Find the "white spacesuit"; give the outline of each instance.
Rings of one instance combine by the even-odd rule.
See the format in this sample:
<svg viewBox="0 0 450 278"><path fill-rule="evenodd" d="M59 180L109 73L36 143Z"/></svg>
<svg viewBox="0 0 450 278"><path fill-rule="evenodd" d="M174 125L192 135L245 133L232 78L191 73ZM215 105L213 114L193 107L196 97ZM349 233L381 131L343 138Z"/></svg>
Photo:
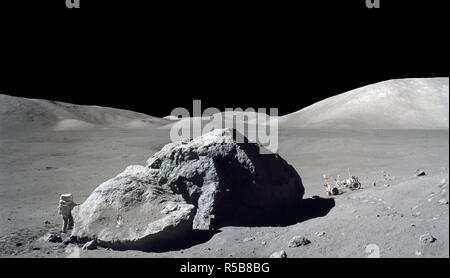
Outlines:
<svg viewBox="0 0 450 278"><path fill-rule="evenodd" d="M73 218L71 214L72 208L79 204L74 203L73 201L73 197L71 193L67 194L63 194L60 196L59 207L58 205L59 214L61 214L63 218L62 232L66 233L67 229L72 229L73 227Z"/></svg>

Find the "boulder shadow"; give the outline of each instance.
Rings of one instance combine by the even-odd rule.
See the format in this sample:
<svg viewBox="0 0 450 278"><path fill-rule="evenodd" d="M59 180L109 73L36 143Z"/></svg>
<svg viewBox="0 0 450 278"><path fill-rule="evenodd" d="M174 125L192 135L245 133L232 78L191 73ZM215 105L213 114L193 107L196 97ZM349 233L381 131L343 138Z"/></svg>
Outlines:
<svg viewBox="0 0 450 278"><path fill-rule="evenodd" d="M284 227L294 225L311 219L326 216L336 204L333 198L324 198L316 197L301 200L296 207L292 207L289 212L281 214L275 213L273 215L260 218L233 220L219 227L233 226L238 227ZM140 248L141 251L147 252L164 253L164 252L177 251L190 248L196 245L204 243L208 241L216 234L221 232L220 228L213 230L193 230L177 240L163 241L156 245Z"/></svg>
<svg viewBox="0 0 450 278"><path fill-rule="evenodd" d="M255 227L284 227L294 225L311 219L326 216L336 204L333 198L327 198L315 197L313 198L303 199L295 206L289 208L287 212L281 213L276 213L259 218L234 220L222 226Z"/></svg>
<svg viewBox="0 0 450 278"><path fill-rule="evenodd" d="M318 197L305 199L299 204L299 212L297 213L294 212L291 216L286 219L286 223L289 225L291 223L295 224L295 222L298 223L309 220L315 218L326 216L331 210L335 205L335 200L332 198L325 198Z"/></svg>
<svg viewBox="0 0 450 278"><path fill-rule="evenodd" d="M193 230L188 233L184 235L184 237L177 240L163 241L156 245L148 246L142 248L139 250L146 252L151 252L160 253L174 251L178 251L192 247L196 245L204 243L208 241L216 234L221 232L221 230Z"/></svg>

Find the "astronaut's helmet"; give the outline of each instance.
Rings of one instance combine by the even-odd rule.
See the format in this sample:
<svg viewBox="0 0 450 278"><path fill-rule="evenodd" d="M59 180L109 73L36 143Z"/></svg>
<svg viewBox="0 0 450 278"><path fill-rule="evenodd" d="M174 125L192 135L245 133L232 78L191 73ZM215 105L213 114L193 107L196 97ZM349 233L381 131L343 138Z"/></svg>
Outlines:
<svg viewBox="0 0 450 278"><path fill-rule="evenodd" d="M73 197L71 193L66 193L68 194L61 194L60 196L60 200L69 201L73 201Z"/></svg>

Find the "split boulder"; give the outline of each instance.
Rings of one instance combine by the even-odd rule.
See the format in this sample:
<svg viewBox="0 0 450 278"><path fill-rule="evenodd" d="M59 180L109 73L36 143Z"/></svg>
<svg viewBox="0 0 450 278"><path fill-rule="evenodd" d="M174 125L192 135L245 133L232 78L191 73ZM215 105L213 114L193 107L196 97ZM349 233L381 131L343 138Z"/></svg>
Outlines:
<svg viewBox="0 0 450 278"><path fill-rule="evenodd" d="M147 161L146 166L129 166L122 173L98 186L82 205L74 208L75 226L71 236L83 243L95 239L98 244L108 247L123 249L141 249L167 243L188 236L191 230L214 230L227 225L253 225L288 215L292 208L297 208L304 194L304 190L300 177L294 168L277 154L260 154L260 145L246 141L242 143L236 142L237 132L231 129L218 129L194 139L167 144Z"/></svg>

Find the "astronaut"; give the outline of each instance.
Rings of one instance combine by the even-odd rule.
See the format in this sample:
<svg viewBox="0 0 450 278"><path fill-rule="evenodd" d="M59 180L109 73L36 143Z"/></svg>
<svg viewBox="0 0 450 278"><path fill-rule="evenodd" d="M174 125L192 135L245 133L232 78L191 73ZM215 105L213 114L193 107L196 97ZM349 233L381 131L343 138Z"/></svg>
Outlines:
<svg viewBox="0 0 450 278"><path fill-rule="evenodd" d="M67 229L73 229L73 218L71 212L74 206L80 205L73 202L73 197L71 193L67 193L69 194L61 194L58 209L63 218L62 232L65 233L67 232Z"/></svg>

